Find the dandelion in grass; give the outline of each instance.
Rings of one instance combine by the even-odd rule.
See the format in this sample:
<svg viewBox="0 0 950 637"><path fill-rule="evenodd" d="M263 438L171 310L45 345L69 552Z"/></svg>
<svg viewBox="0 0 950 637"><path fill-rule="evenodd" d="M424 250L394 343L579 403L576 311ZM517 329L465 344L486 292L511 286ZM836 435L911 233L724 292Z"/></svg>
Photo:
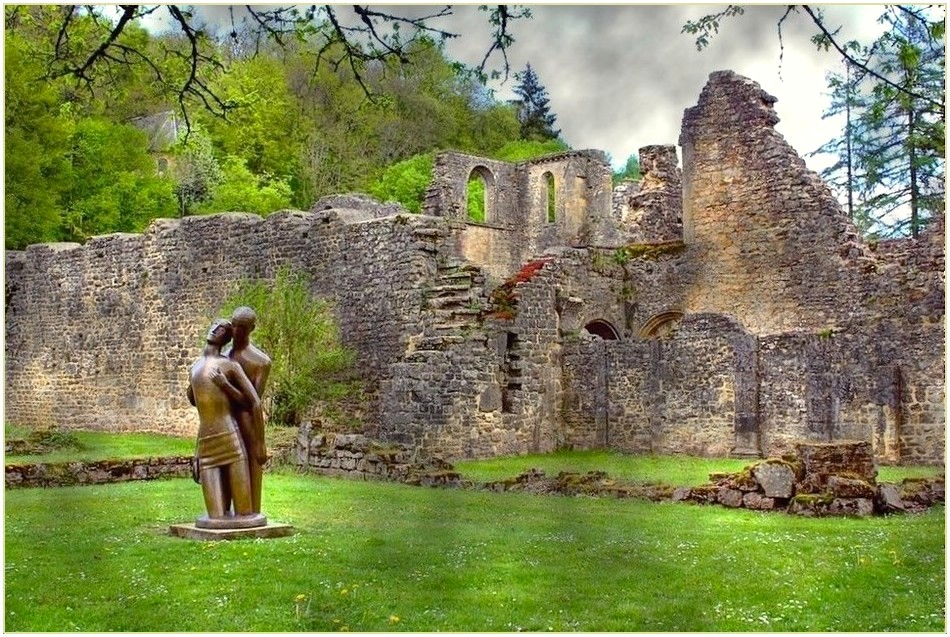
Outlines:
<svg viewBox="0 0 950 637"><path fill-rule="evenodd" d="M401 618L397 615L394 614L389 616L389 623L391 624L395 624L399 622Z"/></svg>
<svg viewBox="0 0 950 637"><path fill-rule="evenodd" d="M295 617L299 620L303 614L305 614L309 609L309 601L307 595L301 593L296 595L294 599L295 605Z"/></svg>

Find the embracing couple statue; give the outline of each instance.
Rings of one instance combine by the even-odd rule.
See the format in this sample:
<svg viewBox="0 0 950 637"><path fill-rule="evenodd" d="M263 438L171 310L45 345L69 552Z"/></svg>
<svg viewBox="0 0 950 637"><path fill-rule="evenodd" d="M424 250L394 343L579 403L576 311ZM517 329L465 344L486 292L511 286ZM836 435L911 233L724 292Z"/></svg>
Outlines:
<svg viewBox="0 0 950 637"><path fill-rule="evenodd" d="M207 513L194 523L200 528L248 528L267 525L267 520L261 513L262 470L267 457L264 435L264 420L261 399L271 366L271 359L249 341L256 322L256 314L250 307L239 307L233 313L231 319L216 319L209 329L203 354L190 368L187 395L190 403L198 409L199 419L195 478L201 485ZM224 346L234 341L228 354L223 353Z"/></svg>

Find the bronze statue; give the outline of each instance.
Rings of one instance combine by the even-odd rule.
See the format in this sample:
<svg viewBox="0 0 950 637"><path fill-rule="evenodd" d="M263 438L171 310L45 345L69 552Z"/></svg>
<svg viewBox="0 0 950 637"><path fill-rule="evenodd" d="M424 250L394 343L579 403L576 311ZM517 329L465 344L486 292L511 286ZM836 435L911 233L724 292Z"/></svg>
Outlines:
<svg viewBox="0 0 950 637"><path fill-rule="evenodd" d="M231 319L233 327L233 344L228 356L233 361L239 364L254 387L258 398L262 398L272 362L268 355L250 342L250 335L256 325L256 313L249 307L243 306L234 310ZM251 485L252 508L255 513L261 513L261 501L263 465L267 459L263 422L255 419L251 409L239 402L234 402L234 412L248 455L248 466Z"/></svg>
<svg viewBox="0 0 950 637"><path fill-rule="evenodd" d="M237 409L248 410L252 431L263 431L263 412L257 391L239 364L223 355L220 350L232 339L233 327L228 319L216 319L209 330L203 355L191 366L187 396L192 405L197 407L199 415L197 450L199 473L207 514L196 521L196 526L206 528L240 528L266 525L266 518L254 510L248 455L236 415Z"/></svg>

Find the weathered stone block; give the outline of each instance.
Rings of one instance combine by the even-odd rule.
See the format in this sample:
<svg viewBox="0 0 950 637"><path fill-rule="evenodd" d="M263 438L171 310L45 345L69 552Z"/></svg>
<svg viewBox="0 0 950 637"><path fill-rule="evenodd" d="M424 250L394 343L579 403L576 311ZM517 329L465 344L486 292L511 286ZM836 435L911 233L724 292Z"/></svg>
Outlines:
<svg viewBox="0 0 950 637"><path fill-rule="evenodd" d="M895 485L887 483L878 484L878 489L876 501L880 511L884 513L897 512L901 512L905 511L905 506L901 498L899 488Z"/></svg>
<svg viewBox="0 0 950 637"><path fill-rule="evenodd" d="M746 508L756 510L773 510L775 507L775 498L767 497L755 492L748 492L743 497L743 506Z"/></svg>
<svg viewBox="0 0 950 637"><path fill-rule="evenodd" d="M718 490L717 501L721 504L728 507L737 508L742 506L744 494L739 490L725 487Z"/></svg>
<svg viewBox="0 0 950 637"><path fill-rule="evenodd" d="M832 515L849 515L863 517L869 516L873 514L874 510L873 500L868 498L835 498L828 507L828 513Z"/></svg>
<svg viewBox="0 0 950 637"><path fill-rule="evenodd" d="M495 384L489 386L483 391L479 397L479 402L478 407L481 412L490 412L502 410L502 394L501 389Z"/></svg>
<svg viewBox="0 0 950 637"><path fill-rule="evenodd" d="M689 487L679 487L674 490L672 497L672 501L677 502L684 501L690 499L690 493L691 491Z"/></svg>
<svg viewBox="0 0 950 637"><path fill-rule="evenodd" d="M774 462L766 461L753 466L752 473L761 487L765 496L771 498L789 498L794 494L795 482L795 473L789 465L783 462Z"/></svg>
<svg viewBox="0 0 950 637"><path fill-rule="evenodd" d="M802 463L805 480L817 475L819 484L827 484L827 476L846 474L852 475L871 484L875 483L877 472L870 441L840 441L827 443L796 443L796 454Z"/></svg>
<svg viewBox="0 0 950 637"><path fill-rule="evenodd" d="M873 499L876 494L876 489L865 481L833 475L828 477L827 482L827 486L836 497L841 498L860 498Z"/></svg>

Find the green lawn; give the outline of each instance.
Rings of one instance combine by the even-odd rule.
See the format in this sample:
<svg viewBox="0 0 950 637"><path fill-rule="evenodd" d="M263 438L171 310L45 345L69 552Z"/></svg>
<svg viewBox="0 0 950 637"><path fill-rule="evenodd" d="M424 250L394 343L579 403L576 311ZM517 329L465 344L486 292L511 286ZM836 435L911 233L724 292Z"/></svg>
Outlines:
<svg viewBox="0 0 950 637"><path fill-rule="evenodd" d="M296 525L298 535L265 541L198 542L168 536L168 524L192 520L204 511L198 486L186 479L69 488L7 490L5 497L5 631L256 632L395 631L643 631L654 632L945 631L945 520L943 506L922 515L850 519L816 519L687 504L425 488L285 473L266 476L264 511L272 520ZM705 476L696 468L663 470L660 459L643 459L653 470L637 469L633 460L625 477ZM465 475L490 476L504 460L462 464ZM582 454L568 464L599 460ZM617 475L627 459L617 457ZM717 461L712 470L729 469Z"/></svg>
<svg viewBox="0 0 950 637"><path fill-rule="evenodd" d="M549 454L506 457L484 460L471 460L455 462L455 467L465 478L477 482L495 481L513 477L531 468L543 469L552 478L560 471L584 472L593 471L605 471L612 477L642 482L662 482L676 486L691 486L706 483L711 472L736 472L757 461L748 459L724 458L703 458L687 456L669 456L629 455L614 451L585 451L557 452ZM943 472L944 467L918 466L879 466L877 480L898 483L906 477L928 477Z"/></svg>
<svg viewBox="0 0 950 637"><path fill-rule="evenodd" d="M40 455L5 455L5 463L53 463L73 461L92 461L110 459L119 459L189 455L194 453L195 439L191 437L179 437L149 433L124 433L120 434L101 432L76 431L72 433L81 445L80 449L67 448ZM11 436L11 428L7 427L6 435Z"/></svg>

